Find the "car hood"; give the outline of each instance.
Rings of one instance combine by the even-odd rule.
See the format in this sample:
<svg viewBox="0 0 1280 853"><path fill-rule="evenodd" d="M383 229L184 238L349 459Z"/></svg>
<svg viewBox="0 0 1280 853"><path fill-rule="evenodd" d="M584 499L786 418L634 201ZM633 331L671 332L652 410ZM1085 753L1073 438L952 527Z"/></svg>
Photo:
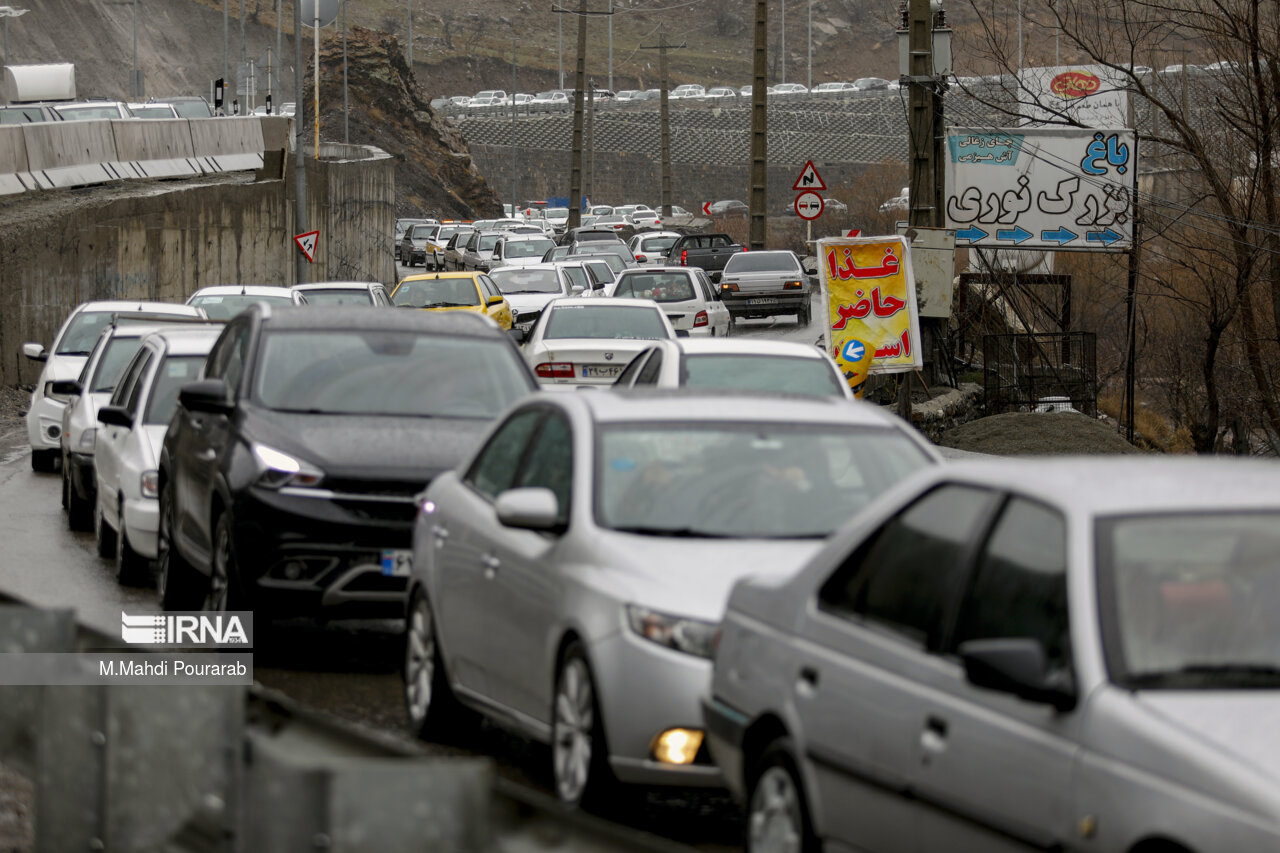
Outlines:
<svg viewBox="0 0 1280 853"><path fill-rule="evenodd" d="M68 380L78 378L88 360L88 356L50 355L41 373L41 379L45 382Z"/></svg>
<svg viewBox="0 0 1280 853"><path fill-rule="evenodd" d="M512 309L524 314L528 312L539 312L553 299L563 296L560 292L553 293L527 293L505 294L506 298Z"/></svg>
<svg viewBox="0 0 1280 853"><path fill-rule="evenodd" d="M799 570L825 543L825 539L772 540L768 539L695 539L642 535L600 530L595 543L596 552L592 561L610 573L610 582L615 592L627 601L675 615L719 622L723 617L731 590L738 581L748 577L785 578Z"/></svg>
<svg viewBox="0 0 1280 853"><path fill-rule="evenodd" d="M262 443L318 466L329 476L396 480L417 479L428 481L441 472L457 465L472 452L486 431L488 420L460 418L430 418L353 415L315 415L256 410L252 416L253 423L246 423L244 433Z"/></svg>
<svg viewBox="0 0 1280 853"><path fill-rule="evenodd" d="M1183 730L1186 734L1230 755L1241 764L1250 765L1258 772L1280 781L1280 732L1275 723L1280 717L1280 690L1148 691L1137 693L1138 704Z"/></svg>

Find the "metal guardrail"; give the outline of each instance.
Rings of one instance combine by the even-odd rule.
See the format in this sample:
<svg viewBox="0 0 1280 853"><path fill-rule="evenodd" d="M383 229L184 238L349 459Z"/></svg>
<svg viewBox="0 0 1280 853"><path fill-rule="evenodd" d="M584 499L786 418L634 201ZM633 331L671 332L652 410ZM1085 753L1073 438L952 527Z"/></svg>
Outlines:
<svg viewBox="0 0 1280 853"><path fill-rule="evenodd" d="M404 744L309 710L282 695L257 687L0 686L0 760L32 781L35 791L35 851L179 851L229 853L261 851L500 851L504 853L636 851L676 853L687 848L581 814L565 812L551 797L496 777L489 759L428 756ZM40 610L0 593L0 653L103 651L123 648L123 642L77 623L71 610Z"/></svg>

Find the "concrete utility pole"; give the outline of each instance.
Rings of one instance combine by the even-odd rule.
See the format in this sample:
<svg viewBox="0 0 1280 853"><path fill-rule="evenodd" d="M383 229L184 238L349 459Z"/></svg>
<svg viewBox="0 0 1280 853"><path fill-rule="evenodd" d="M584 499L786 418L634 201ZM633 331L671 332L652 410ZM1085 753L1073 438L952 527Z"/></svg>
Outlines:
<svg viewBox="0 0 1280 853"><path fill-rule="evenodd" d="M274 82L269 75L268 85L269 92L272 96L272 110L278 113L279 107L277 103L279 93L276 91L280 88L280 69L283 65L282 42L282 32L283 0L276 0L276 36L275 59L277 66Z"/></svg>
<svg viewBox="0 0 1280 853"><path fill-rule="evenodd" d="M813 86L812 73L812 36L813 20L812 16L813 6L812 0L808 0L807 48L807 86L811 91Z"/></svg>
<svg viewBox="0 0 1280 853"><path fill-rule="evenodd" d="M753 51L753 77L751 101L749 216L749 249L762 250L766 248L767 230L767 124L768 0L755 0L755 17Z"/></svg>
<svg viewBox="0 0 1280 853"><path fill-rule="evenodd" d="M587 93L586 134L586 164L584 188L584 196L589 205L594 192L593 186L594 176L594 156L595 152L594 137L594 95L596 86L593 78L588 84Z"/></svg>
<svg viewBox="0 0 1280 853"><path fill-rule="evenodd" d="M130 97L136 99L140 99L142 95L137 84L138 71L137 48L137 0L133 0L132 9L132 53L130 83Z"/></svg>
<svg viewBox="0 0 1280 853"><path fill-rule="evenodd" d="M304 165L303 98L302 80L303 66L301 40L302 33L301 10L300 2L294 1L293 22L295 63L294 68L295 114L292 118L295 140L294 148L295 186L294 209L295 235L300 235L307 232L306 198L306 177ZM302 253L290 245L286 250L294 249L296 258L296 283L306 283L307 262Z"/></svg>
<svg viewBox="0 0 1280 853"><path fill-rule="evenodd" d="M241 0L240 7L240 27L241 51L240 62L243 66L247 61L247 51L245 26L246 10L246 0Z"/></svg>
<svg viewBox="0 0 1280 853"><path fill-rule="evenodd" d="M229 0L224 0L223 7L223 75L224 85L230 85L229 66Z"/></svg>
<svg viewBox="0 0 1280 853"><path fill-rule="evenodd" d="M562 17L557 17L557 43L558 65L558 88L563 89L564 85L563 50L563 46ZM553 10L558 12L563 11L553 6Z"/></svg>
<svg viewBox="0 0 1280 853"><path fill-rule="evenodd" d="M787 62L786 45L786 0L781 0L781 10L780 53L779 57L780 67L781 83L786 83L786 66Z"/></svg>
<svg viewBox="0 0 1280 853"><path fill-rule="evenodd" d="M586 0L581 0L577 11L563 9L553 5L552 10L559 14L573 14L578 16L577 52L575 74L573 135L570 183L570 192L567 228L576 228L581 224L584 107L586 79L585 74L585 62L587 34L586 22L588 15L611 15L612 12L592 12L587 9Z"/></svg>
<svg viewBox="0 0 1280 853"><path fill-rule="evenodd" d="M607 87L610 92L614 92L613 65L613 22L612 18L613 12L613 0L609 0L608 37L608 85Z"/></svg>
<svg viewBox="0 0 1280 853"><path fill-rule="evenodd" d="M659 51L660 108L661 211L662 218L671 217L672 189L669 107L668 93L669 87L667 51L671 49L682 49L687 47L687 42L672 46L666 43L664 28L660 33L659 45L653 46L641 46L640 49L655 49Z"/></svg>

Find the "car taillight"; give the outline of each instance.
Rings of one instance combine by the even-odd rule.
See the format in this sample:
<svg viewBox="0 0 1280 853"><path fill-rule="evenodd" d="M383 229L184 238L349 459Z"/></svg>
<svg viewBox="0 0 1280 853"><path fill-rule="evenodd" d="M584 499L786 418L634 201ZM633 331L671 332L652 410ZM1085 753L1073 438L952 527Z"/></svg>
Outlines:
<svg viewBox="0 0 1280 853"><path fill-rule="evenodd" d="M680 264L683 266L687 265L687 250L682 250L680 261Z"/></svg>
<svg viewBox="0 0 1280 853"><path fill-rule="evenodd" d="M538 377L545 378L573 378L574 374L574 367L572 363L541 363L535 367L535 372Z"/></svg>
<svg viewBox="0 0 1280 853"><path fill-rule="evenodd" d="M695 316L693 324L694 328L707 326L709 322L707 312L705 311L699 311Z"/></svg>

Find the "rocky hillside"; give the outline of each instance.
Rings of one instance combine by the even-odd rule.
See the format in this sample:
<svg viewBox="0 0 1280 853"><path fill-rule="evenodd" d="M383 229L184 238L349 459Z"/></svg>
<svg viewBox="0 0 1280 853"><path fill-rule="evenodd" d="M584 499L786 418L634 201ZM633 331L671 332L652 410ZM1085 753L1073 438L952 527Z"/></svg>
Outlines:
<svg viewBox="0 0 1280 853"><path fill-rule="evenodd" d="M500 215L501 205L497 195L477 171L461 134L431 109L404 58L404 50L394 37L360 27L351 27L348 33L349 142L374 145L396 157L396 206L398 215L433 213L448 217L475 218ZM331 40L321 49L321 135L324 140L344 141L341 41ZM313 88L308 84L305 104L313 103Z"/></svg>

